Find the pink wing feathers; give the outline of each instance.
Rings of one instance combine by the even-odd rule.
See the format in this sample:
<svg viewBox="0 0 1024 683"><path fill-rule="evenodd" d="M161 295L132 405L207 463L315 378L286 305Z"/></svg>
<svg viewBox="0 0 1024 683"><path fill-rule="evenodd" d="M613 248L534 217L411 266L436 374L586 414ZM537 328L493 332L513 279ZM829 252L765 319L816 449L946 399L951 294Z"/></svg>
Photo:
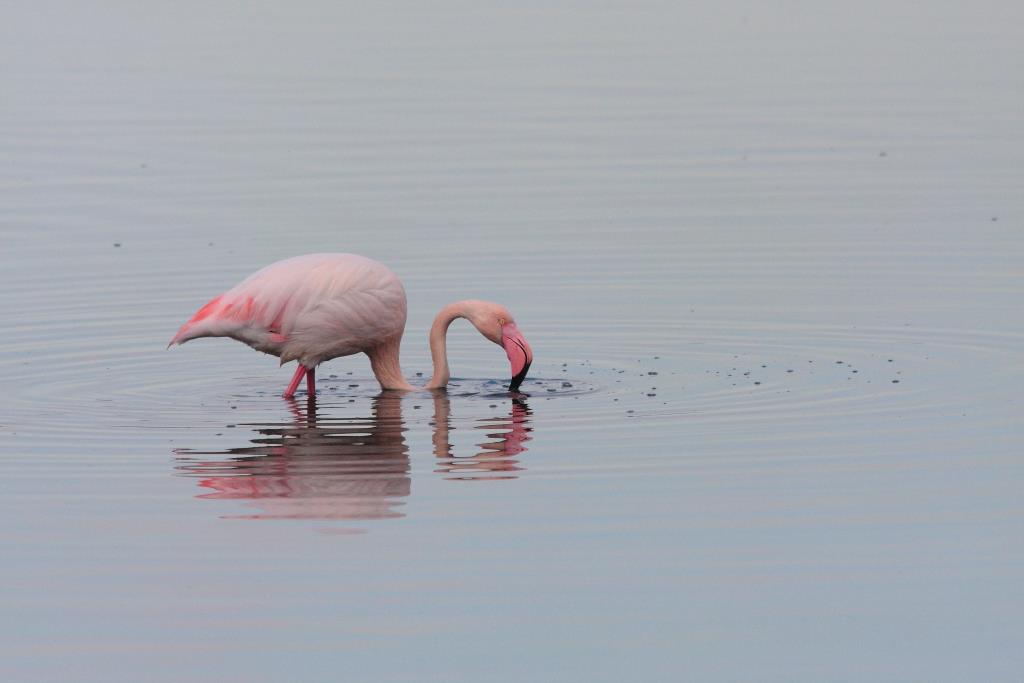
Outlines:
<svg viewBox="0 0 1024 683"><path fill-rule="evenodd" d="M210 300L191 317L179 330L169 344L181 344L196 338L221 336L232 337L251 345L280 344L287 339L281 332L284 316L287 312L287 302L274 307L273 302L257 294L244 294L232 290Z"/></svg>

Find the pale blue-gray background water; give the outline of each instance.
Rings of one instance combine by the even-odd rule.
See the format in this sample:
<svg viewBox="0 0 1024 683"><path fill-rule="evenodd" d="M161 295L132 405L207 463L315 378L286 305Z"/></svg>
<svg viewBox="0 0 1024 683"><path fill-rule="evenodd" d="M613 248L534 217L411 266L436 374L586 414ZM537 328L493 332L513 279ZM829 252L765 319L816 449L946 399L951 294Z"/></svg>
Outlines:
<svg viewBox="0 0 1024 683"><path fill-rule="evenodd" d="M4 321L0 355L0 672L5 681L912 681L1020 681L1024 667L1024 467L1020 446L1024 281L1024 12L1018 2L706 3L88 3L28 1L0 7L0 306ZM171 334L205 300L269 261L311 251L353 251L386 261L404 280L411 300L404 369L430 375L425 330L441 305L466 296L499 300L513 309L537 356L524 403L501 394L505 356L465 325L453 327L450 354L456 382L448 396L379 397L364 358L327 363L316 411L278 397L291 372L233 342L207 339L165 352Z"/></svg>

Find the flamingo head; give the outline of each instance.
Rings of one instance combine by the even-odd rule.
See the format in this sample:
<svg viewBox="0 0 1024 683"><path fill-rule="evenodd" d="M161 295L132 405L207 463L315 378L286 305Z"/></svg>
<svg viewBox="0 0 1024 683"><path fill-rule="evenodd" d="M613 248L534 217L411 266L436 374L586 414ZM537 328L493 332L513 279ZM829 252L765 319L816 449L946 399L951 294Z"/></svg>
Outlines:
<svg viewBox="0 0 1024 683"><path fill-rule="evenodd" d="M533 359L532 349L518 328L509 310L502 305L489 302L475 301L464 303L471 304L465 316L485 338L503 347L509 359L512 377L509 387L510 391L517 392L527 374Z"/></svg>
<svg viewBox="0 0 1024 683"><path fill-rule="evenodd" d="M527 374L533 359L531 347L513 321L506 321L501 328L502 338L500 343L505 350L510 362L512 378L509 387L510 391L517 392Z"/></svg>

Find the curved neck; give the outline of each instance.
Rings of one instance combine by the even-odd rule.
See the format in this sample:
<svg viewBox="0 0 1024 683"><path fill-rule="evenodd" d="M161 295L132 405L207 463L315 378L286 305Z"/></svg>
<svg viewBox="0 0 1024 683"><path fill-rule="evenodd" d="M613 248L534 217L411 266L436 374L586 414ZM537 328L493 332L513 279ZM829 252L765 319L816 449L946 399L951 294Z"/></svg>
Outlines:
<svg viewBox="0 0 1024 683"><path fill-rule="evenodd" d="M429 344L431 352L433 368L433 375L424 388L429 389L444 388L450 379L450 374L447 360L446 347L446 336L448 328L454 320L464 315L462 302L456 302L443 307L433 321L429 336Z"/></svg>
<svg viewBox="0 0 1024 683"><path fill-rule="evenodd" d="M400 335L392 339L387 340L366 353L370 360L372 370L383 390L415 390L416 388L408 383L405 379L400 366L399 355L401 337Z"/></svg>
<svg viewBox="0 0 1024 683"><path fill-rule="evenodd" d="M429 339L433 368L433 375L423 389L437 389L446 387L450 377L446 351L446 334L451 322L464 315L462 301L445 306L436 316L431 327ZM406 382L400 366L399 355L401 336L385 341L372 350L367 352L375 375L383 390L401 390L408 391L420 389Z"/></svg>

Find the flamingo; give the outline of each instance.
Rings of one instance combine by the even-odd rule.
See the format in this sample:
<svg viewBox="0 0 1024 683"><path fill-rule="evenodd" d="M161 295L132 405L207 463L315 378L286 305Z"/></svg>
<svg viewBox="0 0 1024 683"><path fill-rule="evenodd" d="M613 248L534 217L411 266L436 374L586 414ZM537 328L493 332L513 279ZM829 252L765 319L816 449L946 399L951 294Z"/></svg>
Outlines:
<svg viewBox="0 0 1024 683"><path fill-rule="evenodd" d="M410 391L419 389L406 381L399 365L399 350L407 315L406 293L401 282L389 268L374 260L351 253L324 253L299 256L279 261L259 270L228 291L208 301L179 330L167 347L202 337L231 337L257 350L280 358L281 365L296 359L298 366L283 395L290 399L305 376L309 397L315 396L315 370L320 363L338 357L365 352L382 390ZM434 319L429 336L434 374L422 389L443 389L450 379L445 337L450 324L457 318L466 318L488 340L503 347L511 364L510 392L518 391L533 360L532 351L506 306L482 300L461 300L443 307Z"/></svg>

